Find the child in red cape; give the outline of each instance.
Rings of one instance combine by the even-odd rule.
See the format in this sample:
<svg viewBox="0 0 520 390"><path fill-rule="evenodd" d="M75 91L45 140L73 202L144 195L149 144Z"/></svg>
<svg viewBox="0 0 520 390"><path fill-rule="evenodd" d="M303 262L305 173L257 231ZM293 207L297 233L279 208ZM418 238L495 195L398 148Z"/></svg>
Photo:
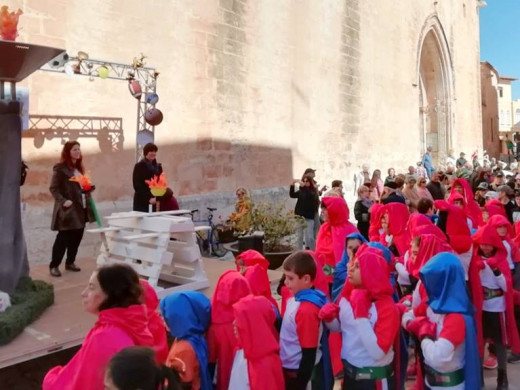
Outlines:
<svg viewBox="0 0 520 390"><path fill-rule="evenodd" d="M496 229L498 234L501 238L503 244L506 249L507 253L507 260L512 273L514 274L520 262L520 254L519 249L512 239L514 236L514 231L512 226L509 221L505 215L493 215L489 220L488 224L492 226Z"/></svg>
<svg viewBox="0 0 520 390"><path fill-rule="evenodd" d="M464 179L457 179L453 182L450 197L455 193L462 195L466 206L466 212L468 216L471 220L475 228L481 225L482 217L482 213L480 208L478 204L474 199L474 195L470 185L468 181Z"/></svg>
<svg viewBox="0 0 520 390"><path fill-rule="evenodd" d="M396 256L403 256L409 248L410 242L410 235L407 228L409 216L408 208L405 204L399 203L390 203L385 205L382 214L382 228L385 230L383 244L389 247Z"/></svg>
<svg viewBox="0 0 520 390"><path fill-rule="evenodd" d="M279 354L280 347L278 341L278 334L274 327L276 315L271 304L264 296L248 296L243 298L233 306L238 343L238 349L235 353L229 386L229 390L261 390L265 389L276 390L284 390L284 380L282 366Z"/></svg>
<svg viewBox="0 0 520 390"><path fill-rule="evenodd" d="M446 213L445 233L448 237L449 243L455 252L460 258L465 270L466 278L468 278L468 272L469 266L472 256L472 248L473 246L470 229L468 225L468 218L465 211L464 204L464 198L458 192L452 192L448 201L438 200L433 203L437 209ZM442 216L439 220L441 223Z"/></svg>
<svg viewBox="0 0 520 390"><path fill-rule="evenodd" d="M140 279L140 283L143 289L145 304L147 308L148 323L148 327L154 339L154 349L156 353L156 361L161 364L164 364L168 356L169 349L167 339L167 332L163 320L157 311L159 304L159 300L155 290L147 281Z"/></svg>
<svg viewBox="0 0 520 390"><path fill-rule="evenodd" d="M251 290L248 282L238 271L230 270L222 274L217 283L212 299L211 322L208 332L209 361L211 366L216 364L217 374L217 390L226 390L228 389L234 353L237 343L233 328L234 315L233 312L233 305L247 295L251 294Z"/></svg>
<svg viewBox="0 0 520 390"><path fill-rule="evenodd" d="M374 242L379 241L382 233L383 233L381 223L381 219L383 215L384 209L384 205L378 203L374 203L370 210L370 216L369 237L369 241Z"/></svg>
<svg viewBox="0 0 520 390"><path fill-rule="evenodd" d="M476 310L475 314L477 327L477 333L479 337L479 348L481 357L483 356L484 339L490 339L494 342L498 364L498 388L508 388L499 386L507 385L507 356L506 345L510 346L514 353L519 352L520 340L515 322L514 314L513 293L511 272L506 259L507 253L502 241L495 228L488 224L477 231L474 238L476 245L470 268L470 287L474 304Z"/></svg>
<svg viewBox="0 0 520 390"><path fill-rule="evenodd" d="M317 238L316 245L316 259L318 263L322 268L324 273L327 277L329 283L332 283L334 269L337 263L341 260L345 245L345 240L346 236L354 232L358 232L357 228L349 221L349 210L347 204L343 198L339 197L324 197L322 200L322 216L325 221L320 227Z"/></svg>
<svg viewBox="0 0 520 390"><path fill-rule="evenodd" d="M342 334L342 358L344 362L344 380L343 389L362 389L366 390L388 388L395 377L393 366L394 356L394 345L399 332L399 311L392 298L393 288L390 282L388 264L382 256L380 250L363 245L348 265L348 280L339 298L339 314L337 305L331 304L325 305L320 312L320 316L331 330Z"/></svg>
<svg viewBox="0 0 520 390"><path fill-rule="evenodd" d="M504 206L499 199L490 199L484 206L484 208L482 222L482 226L489 221L489 219L495 215L502 215L502 216L507 218L506 212Z"/></svg>
<svg viewBox="0 0 520 390"><path fill-rule="evenodd" d="M260 253L254 250L247 250L238 255L235 260L237 271L241 272L248 281L253 295L266 297L278 311L278 302L272 297L271 286L268 275L268 271L269 261Z"/></svg>

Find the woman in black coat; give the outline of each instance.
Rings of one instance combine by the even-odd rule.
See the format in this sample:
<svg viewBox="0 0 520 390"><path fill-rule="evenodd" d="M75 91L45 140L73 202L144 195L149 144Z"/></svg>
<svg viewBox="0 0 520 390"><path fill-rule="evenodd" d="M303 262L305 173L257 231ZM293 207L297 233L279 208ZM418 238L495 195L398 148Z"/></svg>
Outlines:
<svg viewBox="0 0 520 390"><path fill-rule="evenodd" d="M156 205L156 198L151 193L148 185L144 181L152 179L154 175L161 176L159 175L163 172L161 164L157 163L156 158L158 147L152 143L147 143L143 149L143 154L144 158L142 160L135 164L133 172L133 186L134 188L133 211L149 212L149 205Z"/></svg>
<svg viewBox="0 0 520 390"><path fill-rule="evenodd" d="M295 214L306 218L307 226L304 233L305 246L309 249L315 251L316 238L314 233L315 215L317 213L320 200L319 199L319 194L312 176L308 175L304 175L301 181L295 180L290 187L290 197L297 199L295 210ZM299 190L295 190L295 184L297 183L301 184Z"/></svg>
<svg viewBox="0 0 520 390"><path fill-rule="evenodd" d="M63 148L60 162L53 167L53 174L50 187L50 191L55 199L51 229L58 232L52 250L52 259L49 266L51 275L57 277L62 276L59 267L66 252L66 258L65 269L70 271L79 272L80 268L75 265L75 260L83 235L86 223L96 221L88 200L91 192L84 192L78 182L70 181L70 178L84 174L80 144L76 141L68 141Z"/></svg>

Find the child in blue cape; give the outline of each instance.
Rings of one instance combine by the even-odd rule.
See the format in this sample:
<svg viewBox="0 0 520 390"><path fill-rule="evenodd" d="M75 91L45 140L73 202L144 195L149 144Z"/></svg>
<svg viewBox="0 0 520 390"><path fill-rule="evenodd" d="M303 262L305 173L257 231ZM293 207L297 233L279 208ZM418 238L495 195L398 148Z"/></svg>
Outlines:
<svg viewBox="0 0 520 390"><path fill-rule="evenodd" d="M425 385L432 390L440 389L463 390L476 390L481 388L480 362L477 344L477 336L474 315L474 309L466 289L465 272L458 257L452 253L442 252L431 258L427 264L423 266L420 272L420 278L426 290L428 297L427 317L418 317L408 323L406 328L419 338L425 364Z"/></svg>
<svg viewBox="0 0 520 390"><path fill-rule="evenodd" d="M208 350L205 334L209 326L211 315L211 304L209 300L204 294L194 291L185 291L171 294L161 300L160 305L162 314L171 334L175 338L166 361L166 366L174 368L179 372L184 387L193 390L211 390L212 386L209 369Z"/></svg>

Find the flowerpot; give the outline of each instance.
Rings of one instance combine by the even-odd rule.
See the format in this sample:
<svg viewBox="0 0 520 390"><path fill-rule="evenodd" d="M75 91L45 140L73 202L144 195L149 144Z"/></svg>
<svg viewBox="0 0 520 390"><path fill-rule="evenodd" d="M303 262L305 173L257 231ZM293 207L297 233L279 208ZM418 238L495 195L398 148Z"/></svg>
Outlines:
<svg viewBox="0 0 520 390"><path fill-rule="evenodd" d="M224 228L226 227L219 228L219 227L215 230L217 230L218 238L220 244L230 243L236 241L236 238L234 234L235 230L232 228Z"/></svg>
<svg viewBox="0 0 520 390"><path fill-rule="evenodd" d="M294 252L295 249L291 249L287 248L287 250L278 252L264 252L263 256L269 261L269 269L274 270L280 268L284 261L290 254ZM233 243L229 243L223 245L225 249L232 252L236 258L240 252L238 246L238 241Z"/></svg>

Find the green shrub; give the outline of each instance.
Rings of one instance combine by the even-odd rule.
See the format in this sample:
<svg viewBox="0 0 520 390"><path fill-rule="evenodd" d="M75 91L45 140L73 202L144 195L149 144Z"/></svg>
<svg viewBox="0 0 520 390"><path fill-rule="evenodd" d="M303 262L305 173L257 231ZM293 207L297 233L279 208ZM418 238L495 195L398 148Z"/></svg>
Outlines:
<svg viewBox="0 0 520 390"><path fill-rule="evenodd" d="M5 312L0 313L0 345L8 344L11 341L24 330L26 326L33 322L50 306L54 303L54 294L53 285L38 280L34 281L29 277L22 277L15 291L10 296L12 306L8 308Z"/></svg>

